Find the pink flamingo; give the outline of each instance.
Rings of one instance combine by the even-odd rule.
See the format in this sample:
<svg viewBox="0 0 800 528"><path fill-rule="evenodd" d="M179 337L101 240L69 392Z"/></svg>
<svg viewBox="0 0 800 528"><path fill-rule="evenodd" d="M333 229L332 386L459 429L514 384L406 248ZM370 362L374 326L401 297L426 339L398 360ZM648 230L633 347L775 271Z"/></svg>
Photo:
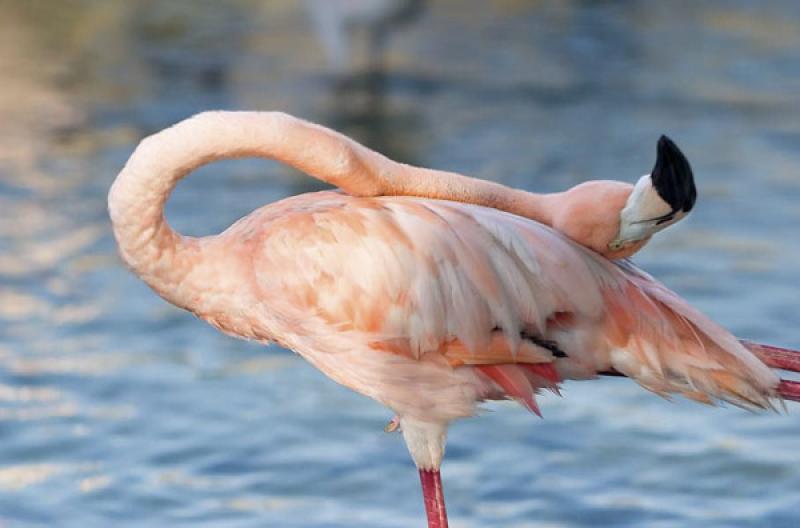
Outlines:
<svg viewBox="0 0 800 528"><path fill-rule="evenodd" d="M122 259L165 300L192 312L227 334L248 339L274 341L300 354L332 379L391 408L419 472L429 528L448 526L439 470L449 422L473 415L481 400L513 398L538 415L534 394L569 379L592 379L601 374L625 375L661 396L676 393L704 403L724 401L750 409L772 408L775 401L800 398L800 384L780 380L767 366L800 370L800 356L795 352L739 341L630 262L608 260L634 253L657 231L686 215L696 199L690 168L680 151L665 137L659 143L657 166L634 186L617 182L589 182L563 193L538 195L463 176L398 164L332 131L280 113L203 113L143 140L111 188L108 205ZM250 156L275 159L343 189L295 196L257 210L217 236L190 239L173 231L164 219L163 206L178 181L199 166L216 160Z"/></svg>

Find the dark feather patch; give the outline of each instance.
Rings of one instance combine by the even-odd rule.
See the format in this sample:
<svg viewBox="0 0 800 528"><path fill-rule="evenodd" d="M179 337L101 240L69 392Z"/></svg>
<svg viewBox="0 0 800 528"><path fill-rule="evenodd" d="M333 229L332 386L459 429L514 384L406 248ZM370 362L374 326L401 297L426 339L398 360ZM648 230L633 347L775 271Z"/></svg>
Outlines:
<svg viewBox="0 0 800 528"><path fill-rule="evenodd" d="M524 339L533 343L534 344L551 352L554 357L563 358L568 357L566 353L561 349L559 347L558 343L554 341L545 339L535 334L530 333L526 331L522 331L520 335ZM502 328L498 326L495 326L492 331L495 332L503 332Z"/></svg>
<svg viewBox="0 0 800 528"><path fill-rule="evenodd" d="M523 331L521 334L522 338L530 341L544 349L548 350L552 353L554 357L563 358L567 357L567 354L561 349L559 347L558 343L554 341L544 339L536 335Z"/></svg>
<svg viewBox="0 0 800 528"><path fill-rule="evenodd" d="M687 159L674 143L667 136L662 135L658 142L657 151L657 159L651 174L652 183L660 197L671 206L673 213L681 211L688 213L694 206L697 194L692 170Z"/></svg>

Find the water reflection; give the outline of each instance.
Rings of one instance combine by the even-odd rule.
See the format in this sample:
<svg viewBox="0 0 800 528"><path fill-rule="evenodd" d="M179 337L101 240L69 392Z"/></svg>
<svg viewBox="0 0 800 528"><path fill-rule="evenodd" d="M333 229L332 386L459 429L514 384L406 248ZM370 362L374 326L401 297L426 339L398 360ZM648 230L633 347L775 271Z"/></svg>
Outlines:
<svg viewBox="0 0 800 528"><path fill-rule="evenodd" d="M640 257L640 263L713 317L744 336L798 347L798 342L800 150L800 15L789 1L760 6L715 2L675 6L652 1L531 3L518 1L443 0L427 2L421 15L392 34L379 69L371 65L333 74L304 7L295 2L69 2L3 2L0 26L0 290L0 523L12 526L204 525L223 526L412 526L420 521L416 479L400 439L380 432L389 412L332 384L286 351L229 340L159 300L122 268L115 254L104 204L107 188L140 137L207 108L281 109L328 124L401 161L475 174L530 189L557 190L590 177L633 180L651 167L655 137L668 132L692 159L700 188L699 206L688 221L664 234ZM564 399L544 398L542 423L509 405L453 428L445 474L454 526L796 526L800 496L800 461L796 447L800 430L793 416L752 415L683 403L667 404L620 380L568 385ZM211 234L262 203L320 187L318 182L264 161L243 161L206 168L181 185L167 212L177 229L194 234Z"/></svg>

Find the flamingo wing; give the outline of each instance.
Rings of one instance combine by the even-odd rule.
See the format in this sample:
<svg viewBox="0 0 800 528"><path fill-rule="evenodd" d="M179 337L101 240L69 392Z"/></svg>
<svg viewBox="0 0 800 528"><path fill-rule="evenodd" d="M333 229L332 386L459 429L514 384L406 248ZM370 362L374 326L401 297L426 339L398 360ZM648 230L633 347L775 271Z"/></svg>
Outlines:
<svg viewBox="0 0 800 528"><path fill-rule="evenodd" d="M706 404L721 399L749 407L768 407L779 379L729 334L630 263L612 263L545 226L517 216L473 205L406 197L354 198L334 192L292 198L295 208L273 220L255 266L258 286L271 301L269 308L283 322L286 345L296 349L308 348L309 336L315 348L324 350L326 342L344 339L364 352L383 357L394 356L415 364L434 363L438 369L472 369L485 384L480 397L510 396L536 412L532 393L543 387L553 388L562 378L585 379L607 370L618 370L658 394L680 393Z"/></svg>

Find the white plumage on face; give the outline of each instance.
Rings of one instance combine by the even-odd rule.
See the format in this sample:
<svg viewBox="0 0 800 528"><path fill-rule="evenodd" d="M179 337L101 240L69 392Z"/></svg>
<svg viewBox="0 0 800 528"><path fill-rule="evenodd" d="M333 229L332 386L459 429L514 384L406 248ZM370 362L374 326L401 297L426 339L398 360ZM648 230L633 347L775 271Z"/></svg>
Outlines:
<svg viewBox="0 0 800 528"><path fill-rule="evenodd" d="M663 135L658 142L656 163L651 173L643 176L637 182L620 215L620 227L618 235L608 246L613 250L618 250L647 239L659 231L675 223L687 215L693 207L696 200L696 189L692 171L687 159L674 143Z"/></svg>
<svg viewBox="0 0 800 528"><path fill-rule="evenodd" d="M658 193L653 185L651 175L647 174L640 178L620 215L620 230L618 236L609 247L614 250L622 249L633 243L647 239L659 231L675 223L689 213L681 211L673 212L672 208Z"/></svg>

